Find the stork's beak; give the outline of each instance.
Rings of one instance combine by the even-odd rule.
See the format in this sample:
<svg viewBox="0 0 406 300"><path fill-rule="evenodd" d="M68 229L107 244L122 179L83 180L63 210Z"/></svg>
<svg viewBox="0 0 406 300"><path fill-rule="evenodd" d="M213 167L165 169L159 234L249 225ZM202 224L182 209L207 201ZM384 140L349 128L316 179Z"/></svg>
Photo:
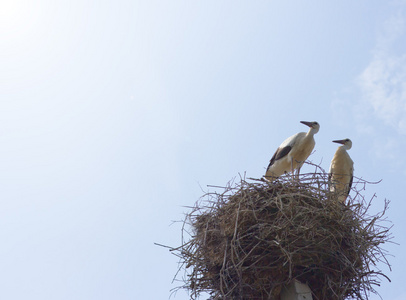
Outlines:
<svg viewBox="0 0 406 300"><path fill-rule="evenodd" d="M331 141L333 142L341 144L345 144L345 140L333 140L335 141Z"/></svg>
<svg viewBox="0 0 406 300"><path fill-rule="evenodd" d="M310 127L314 126L313 125L313 122L303 121L301 121L299 122Z"/></svg>

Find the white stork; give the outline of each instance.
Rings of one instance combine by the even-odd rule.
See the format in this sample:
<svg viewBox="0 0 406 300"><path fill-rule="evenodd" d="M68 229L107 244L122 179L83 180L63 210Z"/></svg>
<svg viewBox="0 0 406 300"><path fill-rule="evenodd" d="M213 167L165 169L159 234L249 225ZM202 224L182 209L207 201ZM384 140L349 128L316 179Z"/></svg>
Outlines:
<svg viewBox="0 0 406 300"><path fill-rule="evenodd" d="M313 150L315 145L314 135L319 131L320 125L316 122L301 121L301 123L310 127L309 132L300 132L288 138L280 145L271 159L265 174L265 178L269 180L273 180L285 173L292 172L293 175L295 169L297 169L297 175L299 175L300 169Z"/></svg>
<svg viewBox="0 0 406 300"><path fill-rule="evenodd" d="M329 173L329 177L330 191L336 193L339 201L344 203L351 189L352 184L353 180L353 162L346 150L350 150L352 146L352 142L349 138L341 140L334 140L333 142L341 144L335 153L330 165Z"/></svg>

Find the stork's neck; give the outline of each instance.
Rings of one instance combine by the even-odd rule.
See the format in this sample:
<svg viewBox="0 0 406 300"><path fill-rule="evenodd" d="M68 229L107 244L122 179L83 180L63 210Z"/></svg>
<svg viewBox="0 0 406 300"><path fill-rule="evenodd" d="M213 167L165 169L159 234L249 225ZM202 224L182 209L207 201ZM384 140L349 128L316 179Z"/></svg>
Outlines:
<svg viewBox="0 0 406 300"><path fill-rule="evenodd" d="M347 152L345 151L349 149L345 146L347 145L342 145L338 147L337 150L339 152Z"/></svg>
<svg viewBox="0 0 406 300"><path fill-rule="evenodd" d="M317 130L313 128L310 128L306 135L306 136L310 136L310 137L314 136L315 133L317 133Z"/></svg>

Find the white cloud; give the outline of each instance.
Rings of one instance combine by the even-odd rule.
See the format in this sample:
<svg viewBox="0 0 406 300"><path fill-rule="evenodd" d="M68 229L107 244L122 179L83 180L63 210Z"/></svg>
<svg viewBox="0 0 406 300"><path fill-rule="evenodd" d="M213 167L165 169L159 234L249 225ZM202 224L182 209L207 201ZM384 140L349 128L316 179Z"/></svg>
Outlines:
<svg viewBox="0 0 406 300"><path fill-rule="evenodd" d="M406 54L399 57L378 57L373 60L364 71L359 78L359 82L363 96L363 104L373 109L374 115L403 134L406 134Z"/></svg>
<svg viewBox="0 0 406 300"><path fill-rule="evenodd" d="M402 49L404 53L397 53L396 48L396 43L405 37L405 19L403 15L397 14L385 23L384 29L378 38L376 47L374 51L373 59L357 79L362 95L362 102L356 113L360 115L365 115L365 111L369 111L377 118L396 130L399 134L406 134L406 52ZM371 116L369 115L369 122Z"/></svg>

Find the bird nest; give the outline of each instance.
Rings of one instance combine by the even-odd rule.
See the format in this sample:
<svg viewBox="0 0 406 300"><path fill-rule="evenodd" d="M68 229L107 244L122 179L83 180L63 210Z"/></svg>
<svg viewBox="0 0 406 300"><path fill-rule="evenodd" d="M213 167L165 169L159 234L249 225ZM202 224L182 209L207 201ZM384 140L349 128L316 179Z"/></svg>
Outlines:
<svg viewBox="0 0 406 300"><path fill-rule="evenodd" d="M383 211L374 216L368 213L372 200L366 201L361 193L368 183L360 179L354 183L353 191L354 197L349 197L346 204L337 201L337 196L329 192L326 172L300 175L300 179L294 179L290 176L283 176L273 182L252 179L229 183L227 187L219 188L222 192L210 192L203 196L186 216L182 232L182 246L169 249L180 258L181 265L175 279L184 271L181 288L189 290L192 299L198 298L201 293L208 293L211 299L279 299L282 287L295 279L308 284L313 294L313 299L367 299L371 292L376 293L374 286L379 285L382 277L387 278L378 267L382 262L390 267L385 257L387 253L380 246L391 239L390 227L384 226L386 221L384 215L389 203L385 199Z"/></svg>

